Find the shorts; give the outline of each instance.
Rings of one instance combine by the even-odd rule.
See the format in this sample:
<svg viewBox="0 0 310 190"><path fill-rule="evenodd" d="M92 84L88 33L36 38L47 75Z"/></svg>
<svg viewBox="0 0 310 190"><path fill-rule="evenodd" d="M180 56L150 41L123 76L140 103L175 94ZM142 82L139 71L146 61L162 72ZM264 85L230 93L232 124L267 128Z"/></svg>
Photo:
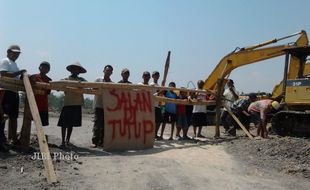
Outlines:
<svg viewBox="0 0 310 190"><path fill-rule="evenodd" d="M2 101L2 104L3 112L9 116L9 117L18 118L19 110L19 94L16 92L10 91L5 89L4 94Z"/></svg>
<svg viewBox="0 0 310 190"><path fill-rule="evenodd" d="M252 111L250 112L251 116L251 122L253 122L256 126L260 124L261 124L261 119L260 114L261 113Z"/></svg>
<svg viewBox="0 0 310 190"><path fill-rule="evenodd" d="M250 123L250 116L248 116L241 112L242 113L236 113L236 115L240 121L243 125L249 125Z"/></svg>
<svg viewBox="0 0 310 190"><path fill-rule="evenodd" d="M59 120L57 125L61 127L77 127L81 126L82 121L81 116L82 118L81 107L80 105L75 105L73 106L64 106L62 109Z"/></svg>
<svg viewBox="0 0 310 190"><path fill-rule="evenodd" d="M185 129L188 128L187 117L186 115L177 115L177 127Z"/></svg>
<svg viewBox="0 0 310 190"><path fill-rule="evenodd" d="M176 114L175 114L168 112L164 112L164 122L167 123L171 123L176 122Z"/></svg>
<svg viewBox="0 0 310 190"><path fill-rule="evenodd" d="M162 123L163 122L163 118L161 110L159 107L155 107L155 123Z"/></svg>
<svg viewBox="0 0 310 190"><path fill-rule="evenodd" d="M207 118L206 113L200 112L198 113L193 113L192 118L192 125L196 127L197 126L206 126L207 124Z"/></svg>
<svg viewBox="0 0 310 190"><path fill-rule="evenodd" d="M48 126L49 124L49 116L48 111L39 111L40 119L41 117L42 126Z"/></svg>

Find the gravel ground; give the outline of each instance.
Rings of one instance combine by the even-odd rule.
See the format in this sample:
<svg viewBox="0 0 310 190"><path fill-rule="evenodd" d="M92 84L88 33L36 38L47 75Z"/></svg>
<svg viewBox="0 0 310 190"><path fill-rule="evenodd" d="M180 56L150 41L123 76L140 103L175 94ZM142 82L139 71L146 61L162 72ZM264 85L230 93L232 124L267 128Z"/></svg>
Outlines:
<svg viewBox="0 0 310 190"><path fill-rule="evenodd" d="M224 145L226 148L227 152L237 157L246 163L252 165L268 170L272 169L282 173L292 175L310 180L310 140L305 138L287 137L280 137L271 135L268 139L263 139L257 138L252 141L245 138L239 138L234 140L229 143L225 143Z"/></svg>
<svg viewBox="0 0 310 190"><path fill-rule="evenodd" d="M72 142L76 145L66 149L60 149L60 129L53 127L44 128L49 137L50 153L61 153L65 155L78 155L79 159L55 159L53 162L59 182L53 185L48 185L44 175L44 169L42 160L32 159L34 152L40 152L34 133L32 140L32 152L26 154L12 149L9 154L0 153L0 189L124 189L172 189L207 189L239 189L308 189L310 182L310 140L305 138L284 137L282 138L272 135L267 139L256 138L250 141L239 129L236 137L223 136L219 139L213 139L214 127L203 128L203 134L208 138L189 141L166 140L156 141L153 149L113 153L108 153L98 149L89 148L92 124L91 116L83 117L83 128L74 129L72 136ZM170 130L168 125L164 138L168 138ZM57 118L51 118L51 125L55 125ZM163 174L171 179L159 177ZM191 128L188 135L192 135ZM117 165L122 168L115 167Z"/></svg>

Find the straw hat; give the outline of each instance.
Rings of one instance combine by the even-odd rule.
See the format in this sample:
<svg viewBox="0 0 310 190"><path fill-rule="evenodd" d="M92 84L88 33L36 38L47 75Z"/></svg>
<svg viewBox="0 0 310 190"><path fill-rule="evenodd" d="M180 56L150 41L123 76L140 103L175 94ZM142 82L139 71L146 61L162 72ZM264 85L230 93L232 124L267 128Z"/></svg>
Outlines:
<svg viewBox="0 0 310 190"><path fill-rule="evenodd" d="M73 68L74 67L78 67L80 69L80 73L86 73L87 72L85 68L83 68L79 62L76 62L72 64L67 66L66 69L71 72Z"/></svg>

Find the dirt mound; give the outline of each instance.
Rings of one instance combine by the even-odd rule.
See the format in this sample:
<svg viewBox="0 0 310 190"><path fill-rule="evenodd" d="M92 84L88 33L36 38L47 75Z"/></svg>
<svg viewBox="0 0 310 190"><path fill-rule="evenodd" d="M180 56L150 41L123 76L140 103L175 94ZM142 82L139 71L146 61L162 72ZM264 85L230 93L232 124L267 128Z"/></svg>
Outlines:
<svg viewBox="0 0 310 190"><path fill-rule="evenodd" d="M270 169L272 168L280 172L292 175L294 175L306 178L310 178L310 139L302 138L288 137L284 137L280 138L276 136L272 136L268 139L260 139L250 140L247 138L240 138L230 142L226 143L227 151L247 163L264 169Z"/></svg>

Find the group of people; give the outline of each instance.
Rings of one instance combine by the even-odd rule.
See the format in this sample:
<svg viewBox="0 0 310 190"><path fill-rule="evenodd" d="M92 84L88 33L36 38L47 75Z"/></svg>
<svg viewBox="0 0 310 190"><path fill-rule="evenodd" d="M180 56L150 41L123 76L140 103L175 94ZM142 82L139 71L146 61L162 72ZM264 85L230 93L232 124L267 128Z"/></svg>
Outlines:
<svg viewBox="0 0 310 190"><path fill-rule="evenodd" d="M266 99L258 100L256 94L251 93L246 97L240 98L234 86L233 80L229 79L226 84L227 86L223 94L225 98L224 104L224 108L221 114L221 121L227 135L228 134L234 136L236 135L236 129L238 128L238 124L232 118L229 113L230 110L240 121L248 131L250 127L250 123L254 123L257 129L257 136L260 136L264 138L268 138L268 132L266 127L267 123L267 116L271 113L279 110L281 106L278 101L270 99Z"/></svg>
<svg viewBox="0 0 310 190"><path fill-rule="evenodd" d="M166 124L171 123L171 131L169 140L173 140L175 125L176 127L176 139L191 139L187 134L189 126L193 125L194 137L203 138L202 131L202 127L207 125L206 105L178 105L174 103L165 103L163 110L160 102L154 101L155 113L155 122L156 126L155 133L155 139L162 140ZM273 109L279 109L279 103L271 100L266 100L256 101L255 95L251 95L246 99L240 99L236 91L232 80L228 80L227 85L227 89L224 91L225 103L224 109L221 116L222 124L228 133L235 135L236 127L230 128L231 123L228 122L229 115L226 109L231 109L247 127L248 125L250 116L258 128L258 136L267 137L266 124L266 115ZM32 116L27 101L25 103L24 119L20 135L17 135L17 121L19 109L19 95L17 91L9 90L0 88L0 151L4 152L8 150L6 143L27 148L29 146L31 125ZM82 94L70 92L65 92L64 103L57 125L61 127L61 135L62 139L61 146L65 147L70 145L70 138L74 127L82 126L82 107L84 99ZM7 77L19 79L26 70L18 68L16 62L21 52L19 45L11 45L7 50L7 57L1 60L0 65L0 75ZM100 95L95 95L93 104L94 110L94 121L92 143L93 147L103 146L104 132L104 112L102 98ZM205 101L209 99L207 92L203 90L204 81L200 80L197 83L199 92L189 94L183 90L178 94L171 90L161 91L154 91L154 95L162 95L168 98L179 99L194 99L198 101ZM48 98L49 90L36 90L34 93L43 126L49 125L48 110ZM77 81L86 81L80 74L88 72L78 61L66 67L70 74L68 77L62 80ZM44 61L39 64L39 73L29 76L32 82L49 82L52 80L47 76L51 67L48 62ZM152 73L145 71L142 75L142 80L141 85L159 86L158 82L160 74L157 70ZM103 70L103 75L95 80L95 82L112 82L111 77L114 68L110 65L106 65ZM132 83L129 81L130 71L127 69L123 69L121 73L122 79L117 83ZM8 120L8 139L4 133L5 121ZM168 87L176 87L175 82L170 82ZM152 76L153 81L149 82ZM160 135L158 133L161 126Z"/></svg>
<svg viewBox="0 0 310 190"><path fill-rule="evenodd" d="M185 105L166 102L162 108L161 103L155 100L155 121L156 125L155 134L155 140L163 140L164 131L167 123L169 123L171 127L170 138L169 136L168 140L174 140L174 130L176 127L176 132L175 137L179 140L188 140L192 138L188 136L188 130L189 126L193 125L194 133L194 137L204 138L205 136L202 135L202 127L207 125L206 105ZM178 94L172 90L158 91L153 94L156 95L161 95L168 98L173 99L180 99L182 100L187 99L200 101L204 101L208 100L208 96L207 91L203 90L204 82L205 81L199 80L197 84L199 92L189 94L185 91L181 90ZM144 80L144 82L140 84L158 86L158 80L160 76L159 71L154 71L152 74L153 82L149 83L150 78L151 76L149 72L144 72L142 77ZM176 89L176 82L170 82L168 86ZM196 132L198 127L198 133ZM161 128L159 133L160 126Z"/></svg>
<svg viewBox="0 0 310 190"><path fill-rule="evenodd" d="M19 96L18 91L0 88L0 152L7 152L8 148L7 144L24 148L29 148L32 117L28 102L26 97L25 104L24 117L21 132L17 136L17 120L19 112ZM155 107L156 139L162 139L166 123L170 123L173 125L170 140L173 139L174 123L177 123L177 137L181 138L180 133L182 128L184 139L188 139L187 132L188 127L191 122L192 117L186 117L193 109L194 126L199 128L197 136L202 137L201 132L201 127L206 124L206 115L201 113L205 113L205 107L193 106L193 108L186 106L177 106L168 102L165 106L165 112L163 113L158 101L155 101ZM61 135L62 139L61 146L65 147L71 145L70 138L72 133L73 127L77 127L82 125L82 107L84 99L82 94L70 92L65 92L64 100L64 104L60 114L59 120L57 125L61 127ZM1 60L0 65L0 72L1 76L19 79L21 79L26 70L18 68L16 61L21 53L21 48L17 45L11 45L7 50L7 57ZM93 104L94 112L94 121L92 143L93 147L103 146L104 132L104 112L102 98L100 95L95 95ZM50 94L50 90L35 90L34 93L43 127L49 125L48 108L48 94ZM39 64L39 73L29 76L31 82L42 82L49 83L52 79L48 75L51 66L49 62L44 61ZM87 81L79 75L88 71L78 62L76 62L65 67L71 74L62 80L77 81ZM149 83L151 75L148 71L144 71L142 77L143 81L138 84L145 85L159 86L158 81L160 75L157 70L152 73L153 82ZM111 77L114 68L110 65L106 65L103 70L103 76L96 79L95 82L112 82ZM165 91L163 92L154 92L154 95L159 94L172 98L187 98L186 92L182 92L178 96L172 91ZM117 83L132 83L129 81L130 71L127 69L123 69L121 73L122 79ZM204 94L197 94L197 97L192 96L193 98L206 99L206 93ZM4 130L6 120L8 120L8 136L6 137ZM203 81L198 81L199 87L201 90L203 86ZM159 137L157 134L162 123L162 129ZM168 86L175 87L175 83L171 82Z"/></svg>

